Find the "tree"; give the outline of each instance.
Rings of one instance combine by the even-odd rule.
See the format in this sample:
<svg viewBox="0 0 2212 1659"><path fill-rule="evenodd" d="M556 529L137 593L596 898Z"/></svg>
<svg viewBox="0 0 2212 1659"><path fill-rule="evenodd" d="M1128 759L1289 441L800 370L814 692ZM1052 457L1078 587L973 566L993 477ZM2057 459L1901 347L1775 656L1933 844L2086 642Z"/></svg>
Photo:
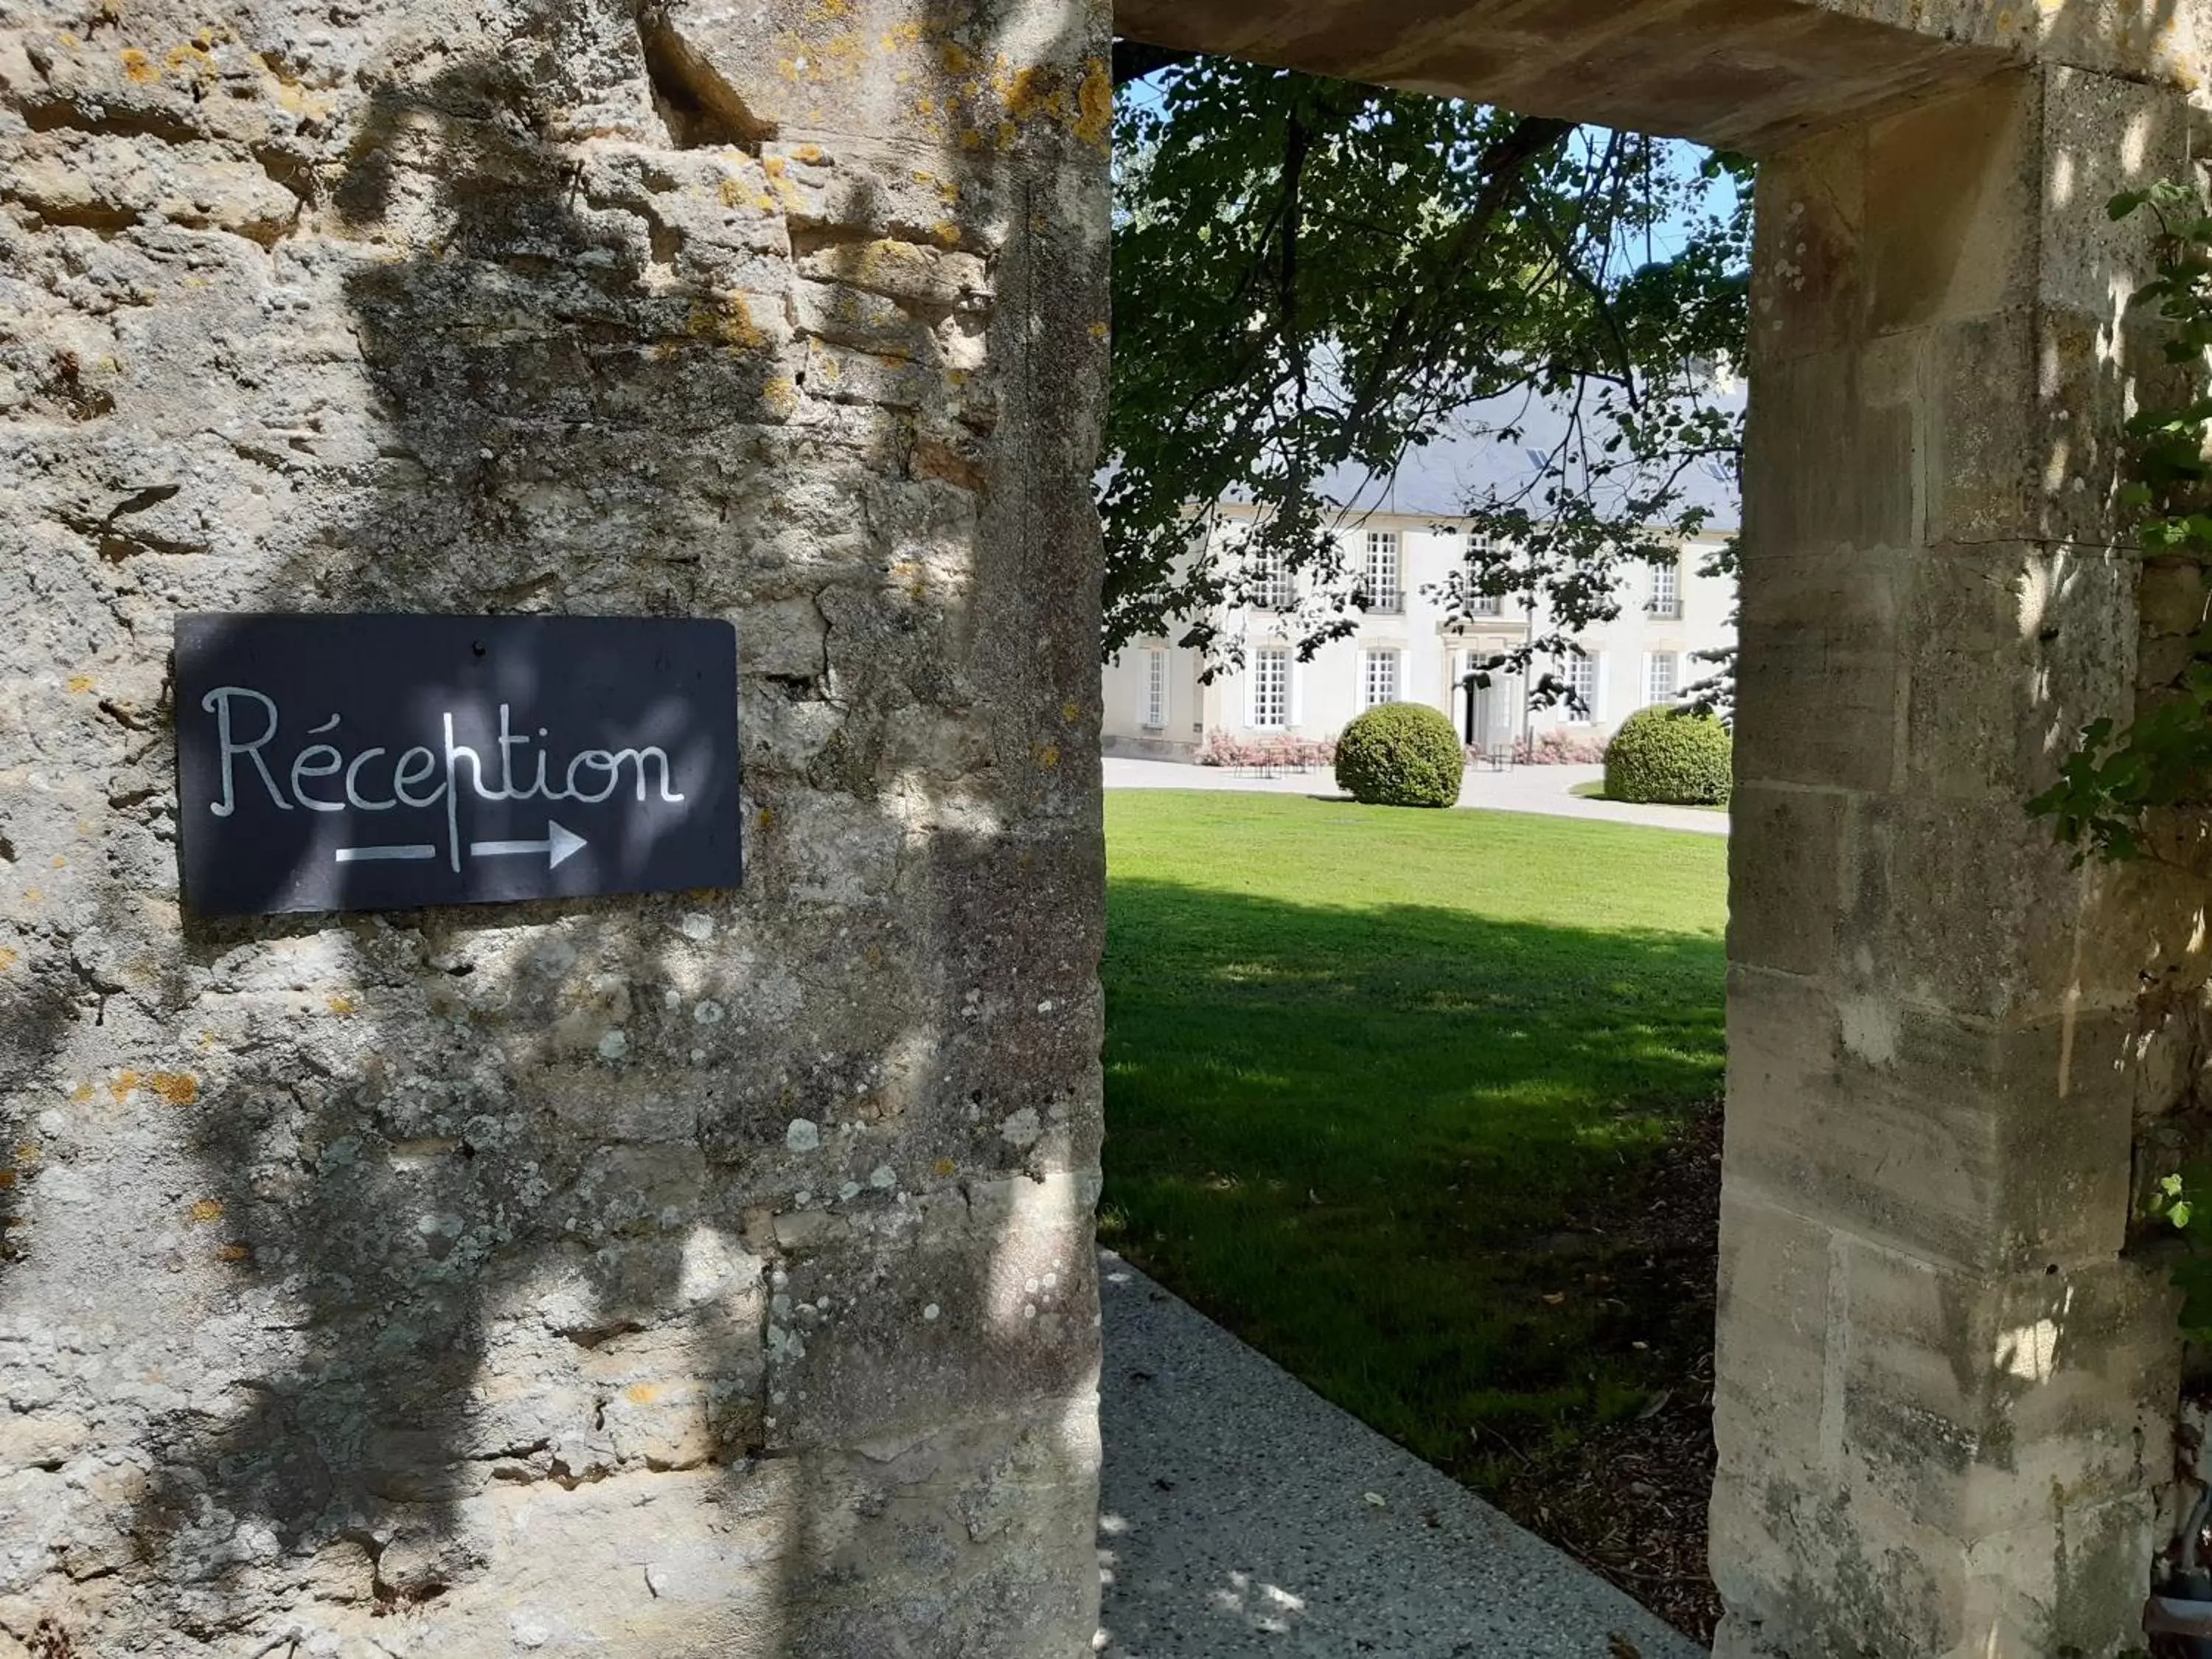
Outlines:
<svg viewBox="0 0 2212 1659"><path fill-rule="evenodd" d="M1363 599L1329 531L1413 449L1453 430L1514 445L1537 434L1541 458L1525 481L1480 492L1462 505L1478 532L1446 600L1463 611L1474 594L1519 594L1540 601L1550 628L1492 666L1516 669L1565 653L1571 634L1612 614L1623 566L1674 552L1706 520L1692 486L1698 467L1732 467L1740 447L1738 416L1717 392L1711 368L1740 358L1747 317L1747 162L1717 155L1688 167L1661 141L1221 59L1164 54L1121 43L1116 80L1144 83L1117 114L1114 385L1101 502L1109 538L1105 647L1165 634L1229 663L1239 648L1212 621L1221 603L1250 598L1272 570L1307 574L1291 627L1304 655L1352 629ZM1198 556L1224 498L1257 508L1243 557ZM1545 676L1534 687L1540 701L1565 696L1565 685Z"/></svg>

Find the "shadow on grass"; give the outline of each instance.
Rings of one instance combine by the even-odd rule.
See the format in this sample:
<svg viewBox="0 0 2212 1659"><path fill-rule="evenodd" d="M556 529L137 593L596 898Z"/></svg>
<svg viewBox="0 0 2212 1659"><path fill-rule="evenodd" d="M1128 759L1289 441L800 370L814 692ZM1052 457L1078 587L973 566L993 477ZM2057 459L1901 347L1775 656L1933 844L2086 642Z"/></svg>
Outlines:
<svg viewBox="0 0 2212 1659"><path fill-rule="evenodd" d="M1559 1444L1639 1407L1710 1345L1710 1305L1684 1305L1678 1277L1613 1221L1640 1204L1643 1176L1722 1082L1724 948L1719 934L1578 928L1498 920L1437 906L1335 908L1154 880L1115 878L1109 896L1106 1239L1313 1386L1431 1462L1488 1487L1506 1472L1500 1457Z"/></svg>
<svg viewBox="0 0 2212 1659"><path fill-rule="evenodd" d="M1581 799L1613 802L1628 805L1656 805L1663 807L1725 815L1730 810L1726 803L1698 802L1638 802L1607 794L1602 781L1571 786L1567 792L1571 796Z"/></svg>

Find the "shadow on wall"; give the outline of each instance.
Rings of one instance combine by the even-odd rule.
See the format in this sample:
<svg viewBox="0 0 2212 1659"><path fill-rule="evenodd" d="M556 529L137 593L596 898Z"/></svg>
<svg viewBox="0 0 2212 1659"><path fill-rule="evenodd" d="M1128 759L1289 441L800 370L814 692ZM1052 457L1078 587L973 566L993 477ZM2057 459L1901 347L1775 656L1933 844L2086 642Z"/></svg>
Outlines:
<svg viewBox="0 0 2212 1659"><path fill-rule="evenodd" d="M153 980L94 965L54 977L9 1022L28 1069L66 1073L70 1055L193 1051L172 1071L88 1080L69 1195L101 1192L107 1240L60 1240L9 1285L21 1317L66 1322L76 1298L127 1334L51 1362L83 1422L40 1463L58 1516L0 1626L50 1620L78 1644L439 1654L638 1646L662 1654L857 1654L919 1641L979 1655L1042 1652L1096 1602L1092 1508L1097 897L1094 686L1071 691L1035 638L1047 592L1089 641L1095 545L1039 546L997 420L1026 411L1026 301L996 322L991 284L1026 276L1025 183L1012 162L982 166L958 204L914 181L914 159L784 146L647 20L599 4L534 8L486 46L416 42L424 75L384 67L339 165L288 176L321 234L226 255L212 285L261 295L261 332L227 361L249 390L272 355L290 379L222 435L275 506L246 566L164 567L158 525L113 556L177 609L528 611L732 616L740 623L749 848L744 891L339 918L185 921L182 954L133 895L173 887L159 845L122 857L100 896L100 926L165 963ZM165 842L166 734L152 722L132 837ZM588 142L642 113L643 63L672 147ZM181 506L238 511L238 498L185 484ZM1052 709L1053 757L1037 762L1037 708Z"/></svg>

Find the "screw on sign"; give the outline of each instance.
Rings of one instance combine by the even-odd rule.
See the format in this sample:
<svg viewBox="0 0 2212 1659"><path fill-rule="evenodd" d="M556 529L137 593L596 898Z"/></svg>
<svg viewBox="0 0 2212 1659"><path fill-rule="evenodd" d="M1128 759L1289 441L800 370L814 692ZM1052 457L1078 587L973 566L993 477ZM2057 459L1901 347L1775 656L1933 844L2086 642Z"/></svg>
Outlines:
<svg viewBox="0 0 2212 1659"><path fill-rule="evenodd" d="M374 908L738 885L740 878L736 638L727 622L633 618L243 615L181 617L176 629L180 836L185 898L201 915Z"/></svg>

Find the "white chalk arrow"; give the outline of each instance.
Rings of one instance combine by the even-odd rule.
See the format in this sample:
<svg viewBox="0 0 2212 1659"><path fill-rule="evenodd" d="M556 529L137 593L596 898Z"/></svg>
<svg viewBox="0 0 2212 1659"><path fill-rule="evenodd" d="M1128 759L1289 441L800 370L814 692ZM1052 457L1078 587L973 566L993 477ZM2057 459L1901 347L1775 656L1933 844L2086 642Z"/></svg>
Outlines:
<svg viewBox="0 0 2212 1659"><path fill-rule="evenodd" d="M547 854L549 869L556 867L587 844L585 839L549 818L545 839L472 842L468 848L471 857L532 854Z"/></svg>
<svg viewBox="0 0 2212 1659"><path fill-rule="evenodd" d="M334 861L342 863L375 861L428 860L436 857L438 848L431 844L404 844L400 845L380 845L340 848L333 850Z"/></svg>

